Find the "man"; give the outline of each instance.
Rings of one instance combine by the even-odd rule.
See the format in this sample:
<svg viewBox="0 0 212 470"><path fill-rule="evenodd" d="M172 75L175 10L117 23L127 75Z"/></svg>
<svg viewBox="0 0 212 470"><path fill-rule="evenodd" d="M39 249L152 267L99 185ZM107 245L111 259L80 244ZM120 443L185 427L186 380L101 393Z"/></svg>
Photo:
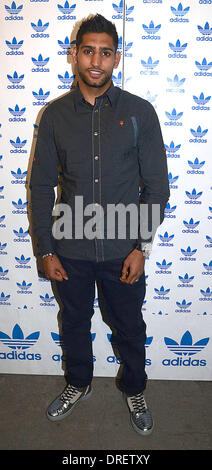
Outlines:
<svg viewBox="0 0 212 470"><path fill-rule="evenodd" d="M143 237L148 231L147 223L154 225L153 217L147 218L156 203L160 210L158 225L163 221L165 208L169 195L167 162L159 122L153 107L146 101L114 86L112 82L112 71L119 66L120 57L117 33L114 25L99 14L82 21L76 39L76 45L72 55L78 74L78 81L75 90L53 102L46 108L41 119L31 177L32 211L35 232L43 259L46 278L56 281L63 305L62 320L62 335L66 357L67 375L68 384L62 394L48 407L47 415L50 420L57 421L69 415L75 405L90 396L93 373L93 360L91 334L91 319L94 312L95 280L100 280L104 298L108 306L107 312L109 320L116 331L110 339L119 351L123 367L119 387L128 406L133 427L141 435L149 435L153 428L153 420L143 395L147 379L145 371L145 355L146 327L142 317L141 308L145 293L145 282L144 265L148 247L151 236ZM54 212L57 216L63 212L62 218L57 218L54 236L52 231L53 221L52 211L55 201L54 187L58 185L58 169L60 165L62 179L59 209ZM137 237L132 232L136 225L135 210L132 220L127 220L126 208L139 208L149 206L149 213L141 212ZM122 225L117 234L117 221L111 218L114 208L119 206ZM85 225L82 233L82 208L85 216ZM94 212L100 216L93 219L89 218Z"/></svg>

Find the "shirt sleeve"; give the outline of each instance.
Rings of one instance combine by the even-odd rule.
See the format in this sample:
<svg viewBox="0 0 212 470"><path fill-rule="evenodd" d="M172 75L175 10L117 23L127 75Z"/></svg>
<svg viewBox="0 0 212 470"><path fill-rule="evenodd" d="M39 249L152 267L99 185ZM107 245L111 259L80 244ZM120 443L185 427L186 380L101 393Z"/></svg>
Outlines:
<svg viewBox="0 0 212 470"><path fill-rule="evenodd" d="M33 161L30 181L31 197L31 207L33 223L33 231L37 239L40 254L43 255L55 251L54 241L52 233L52 229L53 219L52 212L55 200L55 187L58 183L58 167L59 165L57 152L54 137L53 126L49 114L49 110L47 107L41 118L39 126L36 146Z"/></svg>
<svg viewBox="0 0 212 470"><path fill-rule="evenodd" d="M154 108L150 103L146 102L147 108L139 128L138 145L139 165L139 169L141 181L140 192L140 208L139 243L153 242L156 231L158 227L164 220L164 211L170 195L168 176L167 159L159 120Z"/></svg>

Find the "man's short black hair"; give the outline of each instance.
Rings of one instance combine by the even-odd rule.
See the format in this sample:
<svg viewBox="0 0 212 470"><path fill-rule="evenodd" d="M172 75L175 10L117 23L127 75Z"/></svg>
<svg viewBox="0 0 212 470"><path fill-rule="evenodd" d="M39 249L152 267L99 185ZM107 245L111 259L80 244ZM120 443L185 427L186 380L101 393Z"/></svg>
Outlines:
<svg viewBox="0 0 212 470"><path fill-rule="evenodd" d="M100 14L95 14L97 15L92 15L87 18L88 19L83 20L77 33L76 40L76 44L77 48L78 48L82 41L82 39L83 35L90 32L95 33L106 33L112 37L115 49L115 51L117 51L118 45L118 36L115 25Z"/></svg>

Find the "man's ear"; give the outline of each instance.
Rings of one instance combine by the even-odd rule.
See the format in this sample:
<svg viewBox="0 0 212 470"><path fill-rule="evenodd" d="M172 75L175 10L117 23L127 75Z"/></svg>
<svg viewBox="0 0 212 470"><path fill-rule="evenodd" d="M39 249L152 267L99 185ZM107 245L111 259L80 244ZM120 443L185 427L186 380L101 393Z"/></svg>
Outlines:
<svg viewBox="0 0 212 470"><path fill-rule="evenodd" d="M121 56L121 52L119 51L117 51L115 57L114 69L115 68L117 68L120 62Z"/></svg>
<svg viewBox="0 0 212 470"><path fill-rule="evenodd" d="M77 48L75 45L72 49L72 57L74 64L77 64L77 51L78 53Z"/></svg>

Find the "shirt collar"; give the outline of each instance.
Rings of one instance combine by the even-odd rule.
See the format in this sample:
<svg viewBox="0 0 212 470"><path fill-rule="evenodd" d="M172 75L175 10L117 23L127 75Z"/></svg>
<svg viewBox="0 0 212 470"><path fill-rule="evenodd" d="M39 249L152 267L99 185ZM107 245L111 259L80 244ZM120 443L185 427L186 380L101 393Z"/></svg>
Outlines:
<svg viewBox="0 0 212 470"><path fill-rule="evenodd" d="M117 87L114 86L113 81L107 91L102 95L97 98L98 101L103 103L107 103L111 106L114 106L117 98ZM81 92L78 83L78 81L74 90L73 89L74 97L74 101L75 109L78 110L82 109L82 106L86 104L85 100ZM88 102L87 105L91 106Z"/></svg>

